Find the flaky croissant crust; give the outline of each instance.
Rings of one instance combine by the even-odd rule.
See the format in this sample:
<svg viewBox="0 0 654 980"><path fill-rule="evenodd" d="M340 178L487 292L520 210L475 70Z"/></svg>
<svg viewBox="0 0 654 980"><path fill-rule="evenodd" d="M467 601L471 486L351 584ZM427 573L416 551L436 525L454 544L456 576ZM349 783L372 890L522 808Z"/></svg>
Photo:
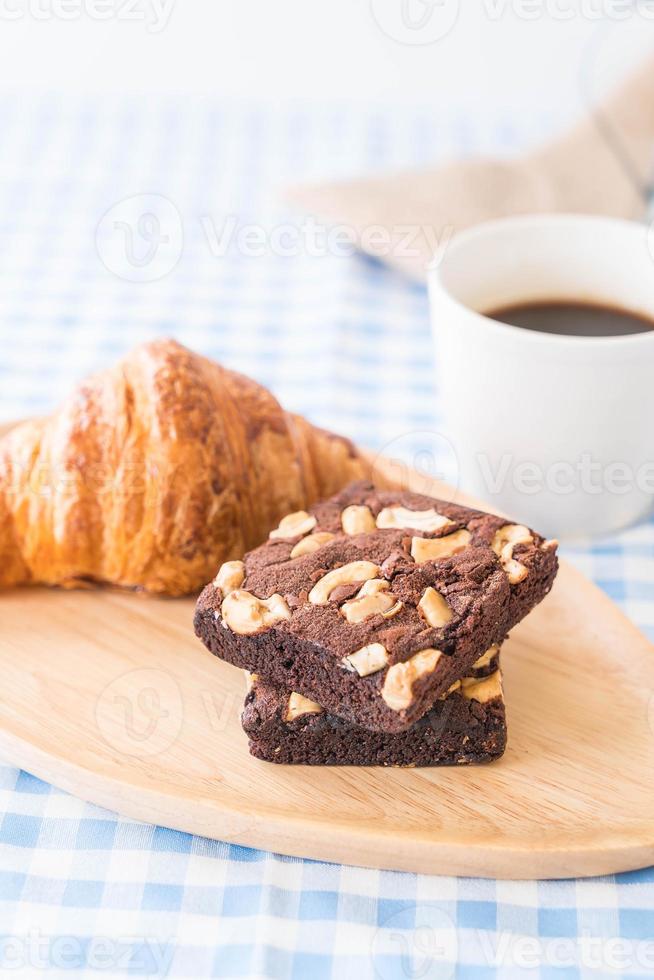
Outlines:
<svg viewBox="0 0 654 980"><path fill-rule="evenodd" d="M71 586L86 582L106 583L174 596L193 593L212 578L221 562L239 556L262 541L286 513L301 509L368 473L365 462L347 440L318 429L299 416L285 412L270 392L255 382L194 353L172 340L159 340L140 347L118 365L83 382L59 411L47 419L24 423L0 440L0 587L36 583Z"/></svg>

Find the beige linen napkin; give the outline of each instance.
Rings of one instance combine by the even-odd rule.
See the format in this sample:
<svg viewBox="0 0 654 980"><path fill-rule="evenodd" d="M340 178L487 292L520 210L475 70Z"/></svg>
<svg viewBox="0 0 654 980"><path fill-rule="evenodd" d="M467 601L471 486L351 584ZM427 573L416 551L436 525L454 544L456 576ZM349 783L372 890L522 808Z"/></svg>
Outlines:
<svg viewBox="0 0 654 980"><path fill-rule="evenodd" d="M654 58L623 84L617 93L565 135L526 156L512 160L465 160L427 170L293 188L288 196L292 204L330 224L346 225L359 247L416 279L424 279L427 268L455 233L480 221L523 213L552 212L589 213L630 218L643 218L654 157Z"/></svg>

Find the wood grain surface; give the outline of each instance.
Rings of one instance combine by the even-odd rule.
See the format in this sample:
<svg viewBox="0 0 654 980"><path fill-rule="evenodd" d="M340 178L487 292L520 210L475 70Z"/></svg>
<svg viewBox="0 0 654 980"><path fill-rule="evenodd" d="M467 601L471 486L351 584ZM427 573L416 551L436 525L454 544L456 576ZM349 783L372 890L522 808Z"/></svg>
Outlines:
<svg viewBox="0 0 654 980"><path fill-rule="evenodd" d="M571 877L615 872L654 864L654 649L598 589L564 562L550 597L513 632L503 651L509 730L509 747L503 760L490 766L424 770L282 767L251 759L239 720L246 685L241 672L209 656L192 634L193 600L158 600L111 590L65 591L37 589L17 590L0 594L0 752L5 760L83 798L134 818L206 836L290 854L379 868L507 878ZM402 482L439 495L449 490L413 473ZM378 472L388 481L398 478L391 465L377 459Z"/></svg>

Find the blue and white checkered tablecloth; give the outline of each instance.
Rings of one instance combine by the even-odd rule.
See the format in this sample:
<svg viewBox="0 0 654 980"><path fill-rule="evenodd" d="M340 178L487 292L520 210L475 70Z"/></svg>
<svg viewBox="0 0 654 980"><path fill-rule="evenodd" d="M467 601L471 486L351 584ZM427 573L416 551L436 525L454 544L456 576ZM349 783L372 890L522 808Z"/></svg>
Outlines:
<svg viewBox="0 0 654 980"><path fill-rule="evenodd" d="M257 378L272 388L287 406L375 448L398 439L406 453L419 451L438 428L439 404L434 384L425 291L368 260L299 242L274 242L274 229L297 220L280 204L279 188L290 180L396 167L475 150L511 151L550 128L552 120L532 119L520 127L501 117L480 124L430 109L398 112L323 105L276 112L200 101L58 101L21 95L0 99L0 414L4 420L47 411L87 372L111 362L139 341L166 333ZM592 880L540 882L500 882L381 872L292 859L142 825L79 801L9 766L0 768L0 977L82 976L200 978L204 977L345 978L593 978L654 976L654 869ZM654 525L650 523L567 553L654 639ZM124 230L125 247L133 246L132 262L122 266L102 230ZM136 228L129 222L156 195L160 226ZM131 282L152 277L147 251L154 233L161 250L156 281Z"/></svg>

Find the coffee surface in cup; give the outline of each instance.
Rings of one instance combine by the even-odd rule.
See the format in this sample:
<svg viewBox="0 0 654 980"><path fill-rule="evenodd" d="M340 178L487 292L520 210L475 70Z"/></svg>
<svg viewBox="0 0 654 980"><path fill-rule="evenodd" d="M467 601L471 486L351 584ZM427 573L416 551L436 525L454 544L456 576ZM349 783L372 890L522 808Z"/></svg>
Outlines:
<svg viewBox="0 0 654 980"><path fill-rule="evenodd" d="M493 310L485 314L492 319L521 328L552 334L586 337L599 337L622 336L654 330L654 321L628 310L603 305L581 302L550 301L544 302L522 303Z"/></svg>

